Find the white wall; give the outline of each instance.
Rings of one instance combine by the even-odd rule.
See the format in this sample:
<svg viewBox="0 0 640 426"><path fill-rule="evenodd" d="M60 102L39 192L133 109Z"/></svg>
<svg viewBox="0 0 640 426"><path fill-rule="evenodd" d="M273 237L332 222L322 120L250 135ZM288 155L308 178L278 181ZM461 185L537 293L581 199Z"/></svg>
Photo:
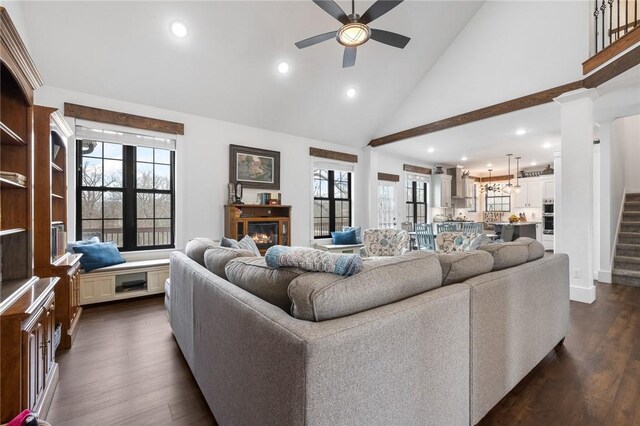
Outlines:
<svg viewBox="0 0 640 426"><path fill-rule="evenodd" d="M589 57L589 27L591 20L588 1L487 1L480 9L389 121L375 133L379 136L413 127L574 81L582 78L581 63ZM562 30L548 31L553 28Z"/></svg>
<svg viewBox="0 0 640 426"><path fill-rule="evenodd" d="M2 4L6 9L9 15L28 51L30 46L29 39L26 29L26 24L23 11L22 5L20 1L3 1Z"/></svg>
<svg viewBox="0 0 640 426"><path fill-rule="evenodd" d="M64 102L74 103L184 123L186 132L178 141L176 157L176 248L182 248L189 239L199 236L218 238L223 234L223 206L227 200L227 184L229 180L229 143L279 151L281 155L281 191L283 204L292 204L292 245L308 245L311 238L312 222L312 176L309 146L357 154L360 160L355 169L354 224L363 224L363 202L356 195L364 193L362 150L311 139L288 135L192 115L45 86L36 92L36 104L62 108ZM255 193L263 191L246 190L245 201L250 203L255 202ZM74 217L75 206L73 199L69 209L71 221ZM75 181L70 181L69 187L74 189ZM73 233L75 227L71 225L69 230ZM76 194L71 190L70 198Z"/></svg>
<svg viewBox="0 0 640 426"><path fill-rule="evenodd" d="M624 158L625 162L624 171L625 185L628 192L640 192L640 167L638 167L638 161L640 158L640 115L637 115L629 117L621 118L615 121L616 130L616 143L622 144L625 153Z"/></svg>

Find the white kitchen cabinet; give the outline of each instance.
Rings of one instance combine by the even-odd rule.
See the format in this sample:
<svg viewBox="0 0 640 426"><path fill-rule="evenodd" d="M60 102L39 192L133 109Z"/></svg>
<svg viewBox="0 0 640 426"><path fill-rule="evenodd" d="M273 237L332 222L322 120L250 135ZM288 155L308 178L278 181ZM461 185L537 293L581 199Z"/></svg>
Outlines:
<svg viewBox="0 0 640 426"><path fill-rule="evenodd" d="M542 179L543 191L543 199L554 199L555 197L555 180L553 176L549 177L545 177Z"/></svg>
<svg viewBox="0 0 640 426"><path fill-rule="evenodd" d="M520 179L519 182L521 189L520 193L514 193L513 206L515 208L542 208L543 190L543 182L538 178L527 178L525 179Z"/></svg>
<svg viewBox="0 0 640 426"><path fill-rule="evenodd" d="M451 208L452 206L451 190L452 184L452 176L445 174L434 174L431 179L433 190L433 197L434 207L443 208Z"/></svg>

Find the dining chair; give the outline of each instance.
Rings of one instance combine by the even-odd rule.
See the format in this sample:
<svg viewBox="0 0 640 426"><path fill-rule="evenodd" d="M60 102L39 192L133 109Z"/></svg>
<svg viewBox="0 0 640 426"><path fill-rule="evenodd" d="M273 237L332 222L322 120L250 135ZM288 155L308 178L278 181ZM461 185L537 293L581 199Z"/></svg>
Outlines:
<svg viewBox="0 0 640 426"><path fill-rule="evenodd" d="M425 223L415 225L416 239L418 250L435 250L435 241L432 224L426 223Z"/></svg>
<svg viewBox="0 0 640 426"><path fill-rule="evenodd" d="M458 228L457 224L453 223L440 223L442 224L437 224L437 233L439 234L442 232L457 232Z"/></svg>
<svg viewBox="0 0 640 426"><path fill-rule="evenodd" d="M468 235L471 234L482 234L483 232L483 227L481 223L464 223L462 229L463 233Z"/></svg>

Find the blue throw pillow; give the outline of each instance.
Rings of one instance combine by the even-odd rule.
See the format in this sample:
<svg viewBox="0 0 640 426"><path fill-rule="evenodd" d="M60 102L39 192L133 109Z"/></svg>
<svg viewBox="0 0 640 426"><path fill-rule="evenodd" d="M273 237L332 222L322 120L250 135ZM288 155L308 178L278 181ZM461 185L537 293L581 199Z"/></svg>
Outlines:
<svg viewBox="0 0 640 426"><path fill-rule="evenodd" d="M344 226L342 230L343 231L349 231L354 230L356 234L356 244L362 244L362 228L359 226L356 227Z"/></svg>
<svg viewBox="0 0 640 426"><path fill-rule="evenodd" d="M101 243L82 245L74 247L74 251L77 253L82 253L83 255L80 259L80 263L86 272L89 272L95 269L118 264L124 263L125 259L121 255L117 247L114 242L104 242L106 243Z"/></svg>
<svg viewBox="0 0 640 426"><path fill-rule="evenodd" d="M74 253L74 248L78 246L92 244L100 243L100 239L96 236L94 236L86 240L72 241L68 242L67 251L67 252L72 253Z"/></svg>
<svg viewBox="0 0 640 426"><path fill-rule="evenodd" d="M348 245L357 244L356 239L356 230L349 230L351 231L335 232L331 232L332 240L332 245Z"/></svg>

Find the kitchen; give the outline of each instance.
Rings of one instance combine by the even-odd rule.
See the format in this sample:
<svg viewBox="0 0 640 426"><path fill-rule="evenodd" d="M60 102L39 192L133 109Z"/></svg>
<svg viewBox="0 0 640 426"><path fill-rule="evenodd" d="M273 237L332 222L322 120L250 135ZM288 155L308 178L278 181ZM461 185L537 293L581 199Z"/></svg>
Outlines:
<svg viewBox="0 0 640 426"><path fill-rule="evenodd" d="M458 166L439 173L437 169L431 178L433 199L432 210L432 224L443 223L482 222L486 233L501 233L505 225L513 225L513 239L523 236L529 236L542 242L546 250L554 250L553 222L555 182L552 168L548 166L542 170L519 171L513 183L508 181L507 176L502 176L495 178L475 178L464 172L462 167Z"/></svg>

